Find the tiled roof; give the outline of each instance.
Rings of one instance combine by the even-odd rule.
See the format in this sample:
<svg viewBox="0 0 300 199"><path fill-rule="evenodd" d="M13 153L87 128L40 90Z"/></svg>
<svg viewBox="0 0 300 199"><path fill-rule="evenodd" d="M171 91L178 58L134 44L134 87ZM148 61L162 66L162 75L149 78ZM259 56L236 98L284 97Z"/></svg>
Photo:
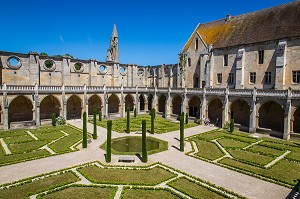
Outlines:
<svg viewBox="0 0 300 199"><path fill-rule="evenodd" d="M228 22L224 19L198 25L196 29L186 44L183 50L187 49L191 43L197 31L207 45L213 44L215 48L220 48L248 44L281 39L285 38L298 37L300 36L300 1L296 1L294 2L285 4L270 8L232 17Z"/></svg>

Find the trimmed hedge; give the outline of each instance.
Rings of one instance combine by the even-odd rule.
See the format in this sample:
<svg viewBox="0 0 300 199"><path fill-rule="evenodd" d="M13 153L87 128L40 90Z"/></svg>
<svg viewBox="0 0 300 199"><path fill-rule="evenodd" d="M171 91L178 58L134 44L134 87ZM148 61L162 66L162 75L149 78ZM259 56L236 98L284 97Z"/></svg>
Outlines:
<svg viewBox="0 0 300 199"><path fill-rule="evenodd" d="M112 122L113 121L109 120L107 122L107 143L106 158L106 162L111 162L111 134Z"/></svg>
<svg viewBox="0 0 300 199"><path fill-rule="evenodd" d="M82 146L83 148L87 148L87 127L86 116L86 112L84 112L83 115L83 137Z"/></svg>

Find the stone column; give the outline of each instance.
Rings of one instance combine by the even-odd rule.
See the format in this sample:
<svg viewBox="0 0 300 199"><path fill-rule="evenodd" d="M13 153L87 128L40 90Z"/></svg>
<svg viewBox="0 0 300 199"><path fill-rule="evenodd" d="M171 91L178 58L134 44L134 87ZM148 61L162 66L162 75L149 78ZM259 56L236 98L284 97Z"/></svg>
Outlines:
<svg viewBox="0 0 300 199"><path fill-rule="evenodd" d="M155 85L155 89L152 101L152 108L154 108L157 112L157 88ZM149 111L151 111L150 109Z"/></svg>
<svg viewBox="0 0 300 199"><path fill-rule="evenodd" d="M204 86L203 90L203 94L200 106L201 106L200 109L199 116L201 120L202 118L202 120L207 117L206 112L206 107L207 103L206 96L206 89Z"/></svg>
<svg viewBox="0 0 300 199"><path fill-rule="evenodd" d="M255 87L252 92L252 98L250 106L250 110L249 127L249 133L255 133L256 131L257 126L256 121L257 116L256 112L257 114L256 107L256 98L257 92Z"/></svg>
<svg viewBox="0 0 300 199"><path fill-rule="evenodd" d="M284 121L284 132L283 139L289 140L290 139L291 123L291 88L289 88L288 91L287 99L285 108Z"/></svg>
<svg viewBox="0 0 300 199"><path fill-rule="evenodd" d="M228 86L225 91L225 96L223 105L222 116L222 128L228 120L228 108L229 110L228 103L228 97L229 91Z"/></svg>
<svg viewBox="0 0 300 199"><path fill-rule="evenodd" d="M171 95L170 97L171 93L170 95L171 91L171 87L169 85L167 97L165 105L165 118L169 118L170 116L170 103Z"/></svg>
<svg viewBox="0 0 300 199"><path fill-rule="evenodd" d="M3 92L3 107L2 105L3 109L3 122L4 130L8 130L9 129L8 116L8 110L9 106L7 96L6 88L6 84L3 84L2 90Z"/></svg>
<svg viewBox="0 0 300 199"><path fill-rule="evenodd" d="M187 90L188 89L184 88L184 93L182 97L183 101L182 99L181 112L182 113L186 114L186 110L187 112L186 107L186 96ZM184 118L185 120L185 117Z"/></svg>
<svg viewBox="0 0 300 199"><path fill-rule="evenodd" d="M39 127L40 125L40 104L38 96L38 86L39 85L35 84L35 92L34 97L35 113L35 117L36 127Z"/></svg>
<svg viewBox="0 0 300 199"><path fill-rule="evenodd" d="M126 103L125 97L123 91L123 85L121 85L121 110L122 108L121 113L121 117L125 117L126 115L126 106L125 101Z"/></svg>
<svg viewBox="0 0 300 199"><path fill-rule="evenodd" d="M108 96L105 84L103 88L104 92L104 103L103 101L104 105L103 103L104 114L103 117L106 118L108 118Z"/></svg>
<svg viewBox="0 0 300 199"><path fill-rule="evenodd" d="M285 88L285 82L286 58L286 50L287 41L285 40L281 40L283 41L279 41L276 52L276 73L275 86L275 90L284 90Z"/></svg>
<svg viewBox="0 0 300 199"><path fill-rule="evenodd" d="M62 115L65 119L66 121L67 119L67 102L65 94L65 86L63 83L62 88Z"/></svg>
<svg viewBox="0 0 300 199"><path fill-rule="evenodd" d="M140 102L138 90L138 86L136 86L136 111L138 116L140 113Z"/></svg>
<svg viewBox="0 0 300 199"><path fill-rule="evenodd" d="M239 48L236 58L236 73L235 71L236 75L236 84L235 88L238 89L244 89L244 70L245 66L244 62L245 58L244 54L245 50L244 48L240 49Z"/></svg>
<svg viewBox="0 0 300 199"><path fill-rule="evenodd" d="M86 112L88 118L88 102L87 89L85 83L84 85L84 99L83 97L84 101L83 106L83 111Z"/></svg>

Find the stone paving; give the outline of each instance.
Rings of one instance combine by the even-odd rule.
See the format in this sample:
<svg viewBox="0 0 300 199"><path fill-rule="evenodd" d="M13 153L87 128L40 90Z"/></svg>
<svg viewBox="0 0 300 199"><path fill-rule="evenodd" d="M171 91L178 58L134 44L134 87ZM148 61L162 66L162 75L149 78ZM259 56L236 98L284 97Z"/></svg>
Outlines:
<svg viewBox="0 0 300 199"><path fill-rule="evenodd" d="M156 162L160 162L169 166L187 173L191 175L202 179L235 192L248 198L286 198L291 191L290 189L237 172L203 161L188 156L178 150L179 146L179 131L169 132L171 133L148 135L163 140L168 141L169 145L169 150L148 156L148 165ZM0 167L0 184L7 183L53 171L66 168L85 163L97 160L105 164L105 151L98 147L106 141L106 129L97 126L98 139L93 141L89 144L87 149L82 149L80 144L79 147L79 151L40 159L6 166ZM214 127L206 126L197 126L185 130L185 137L187 137L214 129ZM137 158L135 158L135 163L119 163L117 158L121 155L112 155L112 160L111 164L116 165L146 165ZM133 132L128 134L112 132L112 138L127 136L135 136L141 132ZM68 123L82 129L82 122L79 120L68 121ZM191 145L187 142L185 145L185 152L189 151L192 149ZM93 125L88 123L87 127L89 132L92 132Z"/></svg>

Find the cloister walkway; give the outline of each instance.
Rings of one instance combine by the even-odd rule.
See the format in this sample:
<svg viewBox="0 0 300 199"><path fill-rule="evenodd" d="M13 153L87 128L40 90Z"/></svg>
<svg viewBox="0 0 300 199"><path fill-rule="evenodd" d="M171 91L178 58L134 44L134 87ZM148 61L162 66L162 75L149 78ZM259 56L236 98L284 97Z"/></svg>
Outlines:
<svg viewBox="0 0 300 199"><path fill-rule="evenodd" d="M237 172L203 161L190 157L179 151L176 147L179 147L179 131L175 131L169 133L152 135L152 136L169 142L169 150L148 156L148 165L156 162L160 162L169 166L187 173L201 179L235 192L248 198L266 198L279 199L286 198L291 191L290 189ZM98 135L98 139L89 144L87 149L83 149L79 146L79 151L40 159L6 166L0 167L0 184L7 183L53 171L66 168L85 163L97 160L105 164L105 151L99 148L100 145L106 141L106 129L97 126ZM185 130L185 137L208 131L213 129L215 127L203 126L197 126ZM112 155L112 160L111 164L118 165L118 164L129 165L146 165L137 158L135 163L118 163L118 159L119 155ZM68 121L68 123L82 129L82 123L81 120ZM112 138L127 136L128 134L112 132ZM87 127L89 132L93 132L93 125L88 123ZM185 151L191 150L191 147L189 143L185 143ZM141 132L139 132L129 134L129 136L135 136Z"/></svg>

